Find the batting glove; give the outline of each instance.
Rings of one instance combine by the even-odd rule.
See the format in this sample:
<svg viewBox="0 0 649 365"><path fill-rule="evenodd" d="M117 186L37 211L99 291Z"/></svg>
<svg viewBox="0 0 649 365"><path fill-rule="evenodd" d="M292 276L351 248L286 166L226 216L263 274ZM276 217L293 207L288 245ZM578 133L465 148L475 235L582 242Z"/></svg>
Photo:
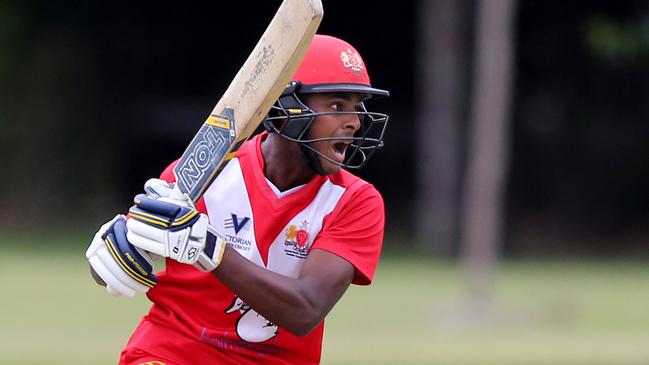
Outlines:
<svg viewBox="0 0 649 365"><path fill-rule="evenodd" d="M134 199L135 204L129 211L130 218L127 223L128 231L127 235L128 239L134 246L151 253L173 259L181 263L194 265L198 269L205 272L209 272L213 270L220 264L225 247L225 239L208 224L208 216L197 211L187 200L172 199L165 194L162 189L156 189L157 193L148 195L140 194Z"/></svg>
<svg viewBox="0 0 649 365"><path fill-rule="evenodd" d="M107 290L111 295L132 297L138 292L144 293L157 284L152 265L153 258L147 253L129 243L126 236L126 218L122 215L117 215L110 221L104 224L95 235L86 252L86 256L93 270L105 285Z"/></svg>

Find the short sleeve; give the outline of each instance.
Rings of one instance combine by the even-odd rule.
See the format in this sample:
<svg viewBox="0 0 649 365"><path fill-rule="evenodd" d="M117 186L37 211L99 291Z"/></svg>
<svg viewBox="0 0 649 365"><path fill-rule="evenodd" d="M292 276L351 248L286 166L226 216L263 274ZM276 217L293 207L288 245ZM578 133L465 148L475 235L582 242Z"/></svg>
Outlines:
<svg viewBox="0 0 649 365"><path fill-rule="evenodd" d="M347 199L343 198L338 206L330 215L325 218L323 229L313 244L312 248L325 250L335 254L350 262L357 269L352 283L360 285L367 285L371 283L378 263L383 243L385 216L383 199L377 190L369 183L358 190L352 193Z"/></svg>

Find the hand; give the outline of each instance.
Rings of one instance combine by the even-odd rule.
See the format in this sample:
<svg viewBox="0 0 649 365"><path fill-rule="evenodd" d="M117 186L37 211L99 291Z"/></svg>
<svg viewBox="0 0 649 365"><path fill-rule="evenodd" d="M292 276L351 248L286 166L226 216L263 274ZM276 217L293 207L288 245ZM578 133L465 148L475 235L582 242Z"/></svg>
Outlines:
<svg viewBox="0 0 649 365"><path fill-rule="evenodd" d="M128 231L127 236L129 241L135 246L152 253L173 259L181 263L191 264L202 271L213 271L221 261L225 245L224 237L219 234L209 225L207 216L195 210L191 201L182 197L172 186L158 179L152 179L147 182L145 189L150 195L140 194L134 200L135 204L129 211L130 218L127 223Z"/></svg>
<svg viewBox="0 0 649 365"><path fill-rule="evenodd" d="M153 258L145 252L135 247L128 242L126 235L126 218L122 215L118 215L110 221L104 224L95 235L86 252L86 256L92 268L93 275L98 283L105 285L107 290L111 295L133 297L136 292L145 292L157 284L152 265Z"/></svg>

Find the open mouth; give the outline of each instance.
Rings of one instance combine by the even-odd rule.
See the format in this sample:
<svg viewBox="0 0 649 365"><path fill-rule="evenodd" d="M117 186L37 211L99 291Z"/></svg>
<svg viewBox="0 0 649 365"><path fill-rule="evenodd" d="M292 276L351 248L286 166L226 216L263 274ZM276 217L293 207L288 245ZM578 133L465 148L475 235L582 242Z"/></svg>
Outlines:
<svg viewBox="0 0 649 365"><path fill-rule="evenodd" d="M332 146L332 150L334 158L334 160L342 164L345 158L346 151L351 143L351 141L338 141L340 142L335 142Z"/></svg>

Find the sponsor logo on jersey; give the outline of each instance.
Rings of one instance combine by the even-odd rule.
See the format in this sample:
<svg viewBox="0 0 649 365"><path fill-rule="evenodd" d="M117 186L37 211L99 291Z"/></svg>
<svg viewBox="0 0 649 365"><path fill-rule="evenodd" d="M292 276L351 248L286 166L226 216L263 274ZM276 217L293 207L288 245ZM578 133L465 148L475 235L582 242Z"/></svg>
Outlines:
<svg viewBox="0 0 649 365"><path fill-rule="evenodd" d="M303 220L298 228L296 225L292 224L285 230L285 252L287 255L304 259L308 252L309 247L308 246L309 233L308 232L308 222L305 220Z"/></svg>
<svg viewBox="0 0 649 365"><path fill-rule="evenodd" d="M225 219L224 226L227 229L233 229L235 233L236 234L240 234L239 233L246 225L249 222L250 218L248 217L242 217L240 220L237 215L233 213L231 213L231 218L229 218Z"/></svg>
<svg viewBox="0 0 649 365"><path fill-rule="evenodd" d="M250 307L240 298L236 296L230 306L225 311L226 314L238 314L239 316L236 326L236 332L239 338L249 343L258 343L266 341L278 335L278 326L265 318Z"/></svg>
<svg viewBox="0 0 649 365"><path fill-rule="evenodd" d="M241 252L242 251L246 252L250 250L251 244L251 240L245 237L245 235L242 237L239 236L242 230L247 232L250 228L250 217L239 217L235 214L231 212L231 217L224 220L224 227L226 230L230 230L234 232L234 235L230 234L225 235L227 241L230 246Z"/></svg>

